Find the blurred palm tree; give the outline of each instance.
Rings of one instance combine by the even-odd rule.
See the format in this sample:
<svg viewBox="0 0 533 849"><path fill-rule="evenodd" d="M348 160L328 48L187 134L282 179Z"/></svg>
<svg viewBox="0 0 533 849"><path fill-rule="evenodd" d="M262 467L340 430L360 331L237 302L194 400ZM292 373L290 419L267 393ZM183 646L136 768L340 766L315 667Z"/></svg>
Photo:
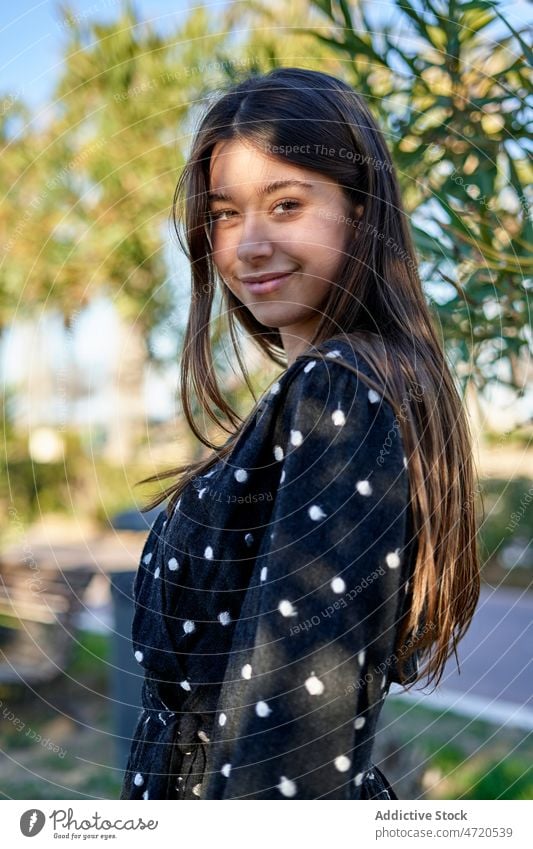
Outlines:
<svg viewBox="0 0 533 849"><path fill-rule="evenodd" d="M6 137L4 185L9 201L0 219L0 234L10 246L1 285L0 303L12 305L4 319L36 314L45 309L61 310L68 331L82 308L103 294L112 300L122 321L119 356L114 375L114 423L109 442L109 454L120 461L132 453L144 419L143 378L146 358L152 356L150 331L164 320L180 336L182 317L173 315L189 282L181 277L172 284L166 249L169 237L169 215L176 180L183 163L188 140L187 125L194 104L198 75L194 72L200 58L225 37L214 33L205 8L194 9L180 26L163 36L141 21L132 4L127 1L117 19L104 24L77 16L68 5L57 6L66 36L62 71L48 110L50 118L42 128L34 128L30 113L20 114L22 129L19 137ZM13 228L13 209L17 209L22 224Z"/></svg>
<svg viewBox="0 0 533 849"><path fill-rule="evenodd" d="M423 267L428 293L440 322L447 348L465 385L471 380L479 388L494 380L524 392L531 340L528 303L532 282L531 166L527 157L532 119L526 104L531 91L531 50L526 42L526 30L516 31L500 12L498 1L477 0L393 0L396 12L391 22L375 30L367 17L368 4L311 0L330 24L330 33L315 31L315 37L344 59L345 78L365 96L384 127L401 182L404 200ZM494 41L486 30L499 21L508 34Z"/></svg>

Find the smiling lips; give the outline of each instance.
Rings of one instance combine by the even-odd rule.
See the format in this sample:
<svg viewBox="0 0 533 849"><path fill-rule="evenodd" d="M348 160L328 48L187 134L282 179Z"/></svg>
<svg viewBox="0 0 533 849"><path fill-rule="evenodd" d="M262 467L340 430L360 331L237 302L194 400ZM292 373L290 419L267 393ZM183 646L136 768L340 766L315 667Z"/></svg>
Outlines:
<svg viewBox="0 0 533 849"><path fill-rule="evenodd" d="M285 279L286 279L294 272L274 272L271 274L265 274L252 277L244 277L240 278L242 283L253 293L266 293L274 291L280 287Z"/></svg>

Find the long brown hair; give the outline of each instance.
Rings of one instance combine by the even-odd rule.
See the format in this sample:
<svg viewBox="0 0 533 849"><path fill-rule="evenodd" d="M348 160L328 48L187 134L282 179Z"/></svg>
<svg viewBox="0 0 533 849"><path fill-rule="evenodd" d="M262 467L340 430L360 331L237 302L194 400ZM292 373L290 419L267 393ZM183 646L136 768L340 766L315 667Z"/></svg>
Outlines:
<svg viewBox="0 0 533 849"><path fill-rule="evenodd" d="M439 683L446 662L469 626L479 597L480 581L476 539L474 472L470 433L463 405L449 369L422 290L416 256L391 157L381 133L366 103L348 84L326 73L283 66L263 75L251 75L228 88L210 105L198 126L187 162L180 175L174 196L173 219L179 242L191 265L192 296L181 361L181 400L186 419L197 438L212 450L208 457L153 475L140 483L175 479L144 508L150 509L169 497L168 511L172 511L186 484L229 453L245 422L223 397L215 374L210 326L218 276L210 250L208 200L210 156L217 141L236 139L254 143L262 152L276 144L276 157L336 180L353 203L364 207L336 280L329 293L310 348L334 337L350 338L357 353L374 369L374 384L360 371L360 377L379 391L395 410L408 460L413 532L417 543L410 609L402 621L396 648L405 660L416 649L427 661L413 683L426 674ZM287 366L279 330L261 325L221 280L224 316L246 385L254 393L239 345L238 324L250 335L272 363ZM214 445L195 425L191 404L192 390L209 418L230 433L223 446ZM227 429L214 410L218 408L230 424Z"/></svg>

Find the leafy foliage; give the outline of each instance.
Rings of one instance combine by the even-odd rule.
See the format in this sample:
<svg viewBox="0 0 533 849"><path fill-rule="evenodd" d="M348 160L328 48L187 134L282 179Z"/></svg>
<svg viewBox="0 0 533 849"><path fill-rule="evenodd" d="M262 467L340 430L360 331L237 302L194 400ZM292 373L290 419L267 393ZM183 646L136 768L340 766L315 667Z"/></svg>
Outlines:
<svg viewBox="0 0 533 849"><path fill-rule="evenodd" d="M316 38L345 59L346 79L366 97L385 131L398 172L425 278L451 356L465 380L472 377L478 388L495 379L522 391L531 337L528 306L532 282L531 168L526 157L531 141L527 96L531 93L531 50L525 41L525 32L514 30L492 0L425 0L395 0L397 17L379 32L370 25L363 2L351 8L345 1L311 0L331 24L331 35L316 31ZM494 43L486 31L496 20L503 22L509 35Z"/></svg>

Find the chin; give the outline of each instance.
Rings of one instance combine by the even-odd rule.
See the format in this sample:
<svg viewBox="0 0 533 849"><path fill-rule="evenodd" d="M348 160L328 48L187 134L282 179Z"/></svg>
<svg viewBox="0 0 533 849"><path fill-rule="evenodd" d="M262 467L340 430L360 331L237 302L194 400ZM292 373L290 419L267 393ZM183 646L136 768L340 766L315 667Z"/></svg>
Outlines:
<svg viewBox="0 0 533 849"><path fill-rule="evenodd" d="M297 313L289 314L288 309L283 304L271 305L272 306L255 304L252 306L245 304L255 319L266 327L277 328L281 328L285 326L290 326L299 323L307 317Z"/></svg>

